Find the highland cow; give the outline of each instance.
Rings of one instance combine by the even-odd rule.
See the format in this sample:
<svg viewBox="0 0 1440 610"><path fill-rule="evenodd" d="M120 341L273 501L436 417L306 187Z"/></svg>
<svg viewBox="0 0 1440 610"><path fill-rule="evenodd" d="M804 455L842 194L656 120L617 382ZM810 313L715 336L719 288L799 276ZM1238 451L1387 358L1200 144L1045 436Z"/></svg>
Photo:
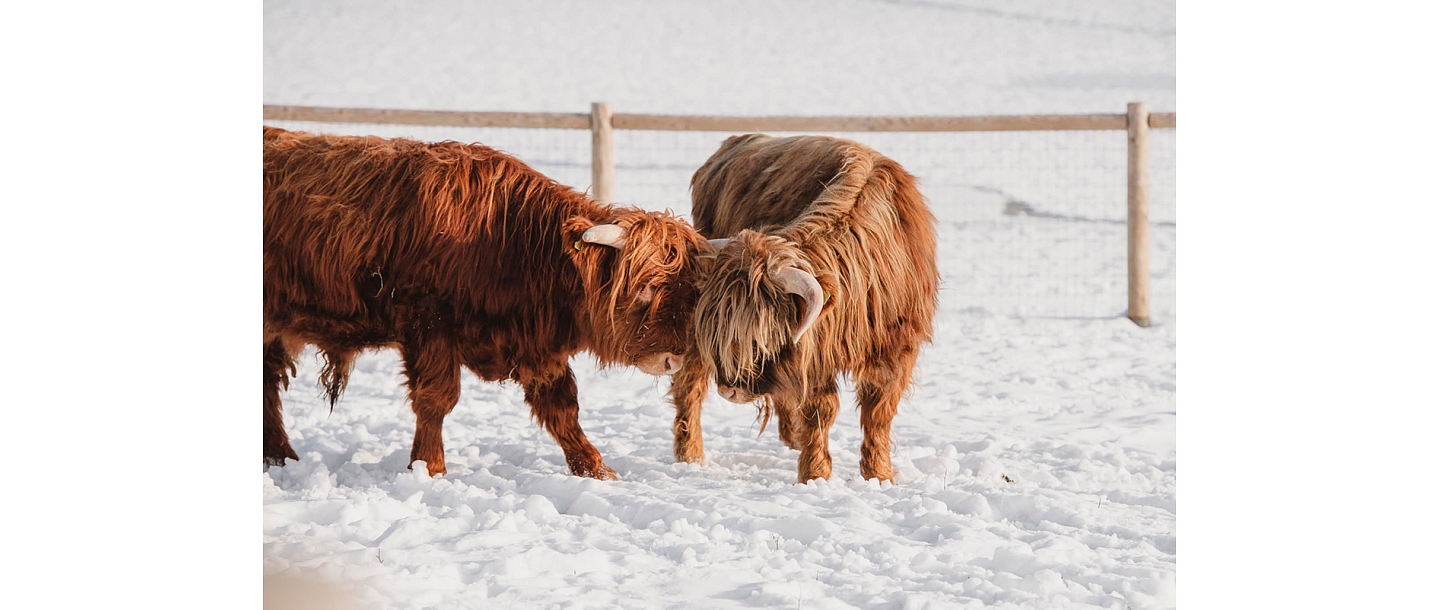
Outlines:
<svg viewBox="0 0 1440 610"><path fill-rule="evenodd" d="M486 381L513 380L522 388L534 418L559 443L572 474L609 480L615 476L579 426L576 382L567 359L581 351L591 352L601 364L631 364L650 374L674 373L680 367L695 301L695 255L710 247L687 223L670 214L603 205L548 178L513 157L483 145L311 134L264 128L264 459L270 465L297 458L284 429L279 394L295 371L294 357L305 344L315 345L326 360L320 377L332 407L345 387L354 357L367 348L399 348L417 427L409 459L425 461L431 476L446 473L441 431L443 419L458 403L462 365Z"/></svg>
<svg viewBox="0 0 1440 610"><path fill-rule="evenodd" d="M669 390L676 409L674 448L677 461L704 461L699 412L712 377L721 396L737 404L760 400L761 427L776 414L780 438L799 452L798 482L831 476L828 433L838 410L837 375L844 372L854 379L864 435L860 463L862 477L892 480L890 426L899 402L908 389L920 346L930 340L938 289L934 220L910 174L894 161L857 142L817 136L779 138L753 134L728 138L691 180L694 225L719 248L713 260L702 261L692 344Z"/></svg>

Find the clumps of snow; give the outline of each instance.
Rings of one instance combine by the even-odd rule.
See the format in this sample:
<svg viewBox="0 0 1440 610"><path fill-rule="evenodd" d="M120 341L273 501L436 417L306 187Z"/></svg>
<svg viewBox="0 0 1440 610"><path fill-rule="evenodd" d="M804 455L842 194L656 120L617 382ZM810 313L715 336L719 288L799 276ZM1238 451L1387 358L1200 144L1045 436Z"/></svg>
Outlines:
<svg viewBox="0 0 1440 610"><path fill-rule="evenodd" d="M705 602L813 607L1016 605L1163 608L1172 604L1175 554L1173 451L1161 455L1114 440L1091 441L1085 433L1040 433L1021 426L1030 399L1018 399L1006 425L991 425L996 413L902 408L896 422L894 460L901 473L898 485L858 479L859 431L852 409L843 413L831 434L836 477L800 485L792 482L797 453L782 446L771 431L757 439L753 413L712 398L705 419L710 466L676 465L670 455L669 419L637 413L627 397L653 390L652 381L575 362L586 404L581 421L604 454L611 443L628 445L619 482L597 482L568 475L559 450L503 385L470 385L446 427L448 475L431 479L421 463L407 470L408 448L390 442L413 432L413 418L387 421L391 398L345 398L332 415L322 401L304 401L316 364L302 358L302 370L286 402L302 460L264 473L266 570L276 574L302 566L323 566L341 582L353 584L362 603L390 607L461 606L481 600L501 605L544 605L575 602L636 607ZM362 419L369 435L328 456L322 439L353 434ZM372 371L400 366L394 353L366 355ZM1063 328L1059 323L1047 329L1002 329L1013 341ZM929 401L941 388L919 391L912 401Z"/></svg>

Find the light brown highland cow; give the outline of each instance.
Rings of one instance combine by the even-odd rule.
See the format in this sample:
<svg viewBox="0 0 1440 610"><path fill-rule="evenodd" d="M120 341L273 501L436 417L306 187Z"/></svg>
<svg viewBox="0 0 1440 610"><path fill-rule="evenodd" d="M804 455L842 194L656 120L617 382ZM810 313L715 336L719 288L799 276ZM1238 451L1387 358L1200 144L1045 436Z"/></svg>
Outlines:
<svg viewBox="0 0 1440 610"><path fill-rule="evenodd" d="M678 461L699 462L705 459L700 426L701 405L713 377L721 396L737 404L760 400L762 416L777 415L781 440L799 452L798 482L831 476L828 432L838 412L837 375L848 372L855 381L864 437L860 462L862 477L892 480L890 429L899 402L908 389L920 346L930 340L938 290L934 220L911 176L894 161L857 142L819 136L777 137L752 134L728 138L691 180L694 226L720 249L713 260L702 261L693 342L669 390L676 409L674 450Z"/></svg>
<svg viewBox="0 0 1440 610"><path fill-rule="evenodd" d="M446 473L441 433L443 419L458 403L462 365L487 381L512 380L520 385L534 417L560 444L572 474L605 479L615 477L579 426L576 381L567 359L586 350L604 364L632 364L651 374L673 373L680 365L695 300L695 255L710 248L688 224L670 214L604 205L550 179L515 158L485 146L446 142L429 144L411 140L315 135L266 127L264 135L264 460L274 465L297 457L284 430L279 393L294 373L294 357L305 344L315 344L327 360L320 378L333 404L343 390L355 355L366 348L399 348L417 425L410 461L424 460L431 475Z"/></svg>

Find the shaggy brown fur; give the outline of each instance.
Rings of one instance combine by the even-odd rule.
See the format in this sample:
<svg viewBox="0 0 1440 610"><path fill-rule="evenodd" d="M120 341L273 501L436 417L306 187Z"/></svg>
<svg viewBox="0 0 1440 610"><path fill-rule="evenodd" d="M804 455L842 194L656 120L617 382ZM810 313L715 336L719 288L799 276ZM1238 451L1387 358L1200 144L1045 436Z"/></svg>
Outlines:
<svg viewBox="0 0 1440 610"><path fill-rule="evenodd" d="M817 136L778 138L754 134L730 137L691 178L694 226L708 238L732 237L713 261L703 262L691 350L671 385L671 397L676 406L675 451L678 461L703 461L699 413L712 376L720 383L722 396L739 403L762 398L761 411L767 421L772 410L779 419L779 435L788 445L801 451L798 481L831 475L828 432L838 409L836 378L841 371L854 377L865 436L860 454L863 477L892 480L889 431L898 403L908 387L919 347L930 339L938 289L933 218L911 176L894 161L857 142ZM828 297L818 322L795 344L792 334L803 313L805 301L780 289L771 274L788 264L815 275Z"/></svg>
<svg viewBox="0 0 1440 610"><path fill-rule="evenodd" d="M533 416L561 445L572 474L606 479L615 476L579 427L575 379L567 360L578 351L590 351L603 364L632 364L652 373L674 372L685 349L695 297L695 254L710 248L690 226L671 214L602 205L492 148L448 142L428 144L411 140L316 135L264 128L264 459L273 465L297 458L283 429L279 393L294 373L294 357L305 344L315 344L327 360L320 377L333 405L344 388L355 355L364 349L394 347L401 351L417 428L410 461L425 460L431 475L445 473L440 423L458 402L462 365L487 381L514 380L522 387ZM582 233L594 226L613 223L627 230L621 248L582 242Z"/></svg>

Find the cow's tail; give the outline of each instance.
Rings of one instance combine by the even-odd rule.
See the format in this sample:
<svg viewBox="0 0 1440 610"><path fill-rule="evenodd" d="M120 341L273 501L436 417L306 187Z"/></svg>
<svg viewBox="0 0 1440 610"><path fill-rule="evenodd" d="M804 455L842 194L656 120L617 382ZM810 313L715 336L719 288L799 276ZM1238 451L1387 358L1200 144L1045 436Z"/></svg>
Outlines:
<svg viewBox="0 0 1440 610"><path fill-rule="evenodd" d="M331 351L321 350L321 354L325 362L319 376L320 383L324 389L330 404L331 412L347 385L349 375L353 367L355 352L350 350L342 351Z"/></svg>

